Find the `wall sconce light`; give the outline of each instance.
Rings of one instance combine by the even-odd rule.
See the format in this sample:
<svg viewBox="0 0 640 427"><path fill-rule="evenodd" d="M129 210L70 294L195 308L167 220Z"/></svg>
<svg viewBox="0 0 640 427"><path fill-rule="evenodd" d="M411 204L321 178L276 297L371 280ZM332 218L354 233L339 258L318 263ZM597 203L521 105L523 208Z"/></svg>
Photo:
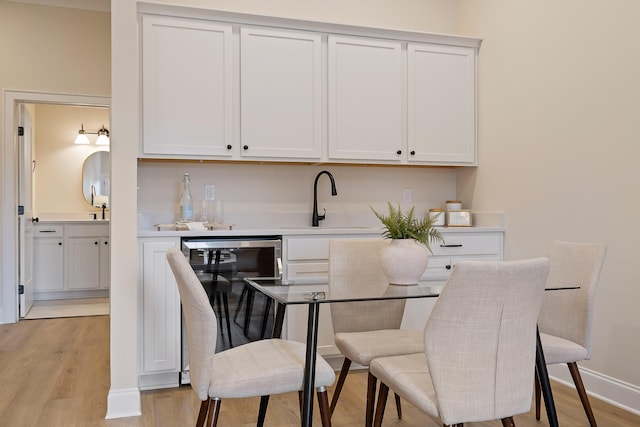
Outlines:
<svg viewBox="0 0 640 427"><path fill-rule="evenodd" d="M78 132L78 135L73 143L80 145L86 145L91 144L86 134L90 134L99 135L96 141L96 145L109 145L109 131L103 126L99 130L94 132L90 131L85 131L82 123L81 128Z"/></svg>

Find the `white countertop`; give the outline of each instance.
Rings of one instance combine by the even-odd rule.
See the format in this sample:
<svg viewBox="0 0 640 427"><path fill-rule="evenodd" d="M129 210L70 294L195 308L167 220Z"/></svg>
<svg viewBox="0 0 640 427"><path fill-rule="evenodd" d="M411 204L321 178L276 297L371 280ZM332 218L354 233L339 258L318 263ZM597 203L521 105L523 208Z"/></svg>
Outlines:
<svg viewBox="0 0 640 427"><path fill-rule="evenodd" d="M200 236L219 237L252 236L283 235L283 236L302 235L359 235L382 234L382 228L356 227L323 227L303 227L299 228L285 227L261 228L235 228L231 230L225 229L203 230L187 231L189 230L170 230L144 229L138 231L138 237L193 237ZM483 226L481 227L439 227L441 232L452 233L486 232L491 231L504 231L504 227L491 227Z"/></svg>

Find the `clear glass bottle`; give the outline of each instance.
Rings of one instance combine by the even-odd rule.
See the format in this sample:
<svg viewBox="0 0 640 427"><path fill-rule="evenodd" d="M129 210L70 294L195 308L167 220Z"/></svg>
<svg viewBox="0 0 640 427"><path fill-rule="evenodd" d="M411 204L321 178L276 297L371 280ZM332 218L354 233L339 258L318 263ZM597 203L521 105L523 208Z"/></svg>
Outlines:
<svg viewBox="0 0 640 427"><path fill-rule="evenodd" d="M188 173L185 173L183 177L183 188L181 197L180 202L180 220L183 222L188 222L193 221L194 217L193 205L193 201L190 190L190 178Z"/></svg>

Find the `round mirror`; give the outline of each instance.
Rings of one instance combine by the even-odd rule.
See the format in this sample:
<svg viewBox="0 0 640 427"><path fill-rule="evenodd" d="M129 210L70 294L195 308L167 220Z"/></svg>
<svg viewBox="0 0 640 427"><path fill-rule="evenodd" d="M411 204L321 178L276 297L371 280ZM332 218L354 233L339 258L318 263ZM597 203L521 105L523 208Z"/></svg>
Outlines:
<svg viewBox="0 0 640 427"><path fill-rule="evenodd" d="M84 198L91 205L96 207L109 206L110 185L109 164L109 151L97 151L88 156L85 161L83 167L83 176L82 185Z"/></svg>

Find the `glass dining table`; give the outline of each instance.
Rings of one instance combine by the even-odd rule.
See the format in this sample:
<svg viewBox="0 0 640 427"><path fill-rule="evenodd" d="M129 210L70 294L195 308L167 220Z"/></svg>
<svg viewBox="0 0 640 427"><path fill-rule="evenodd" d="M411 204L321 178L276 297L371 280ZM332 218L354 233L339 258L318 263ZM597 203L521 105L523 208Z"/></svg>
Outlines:
<svg viewBox="0 0 640 427"><path fill-rule="evenodd" d="M348 280L352 286L335 286L339 291L330 291L328 280L283 280L279 278L245 278L246 283L275 302L275 315L273 338L281 338L285 312L287 305L308 305L305 364L301 418L301 426L306 427L312 426L316 357L320 304L362 301L424 298L437 298L444 285L434 285L434 282L423 282L416 285L353 286L353 277L347 279L331 279L335 280ZM555 427L559 426L540 338L538 332L536 354L536 369L540 383L550 426ZM569 289L578 289L575 287L566 287L562 288L548 288L547 291Z"/></svg>

